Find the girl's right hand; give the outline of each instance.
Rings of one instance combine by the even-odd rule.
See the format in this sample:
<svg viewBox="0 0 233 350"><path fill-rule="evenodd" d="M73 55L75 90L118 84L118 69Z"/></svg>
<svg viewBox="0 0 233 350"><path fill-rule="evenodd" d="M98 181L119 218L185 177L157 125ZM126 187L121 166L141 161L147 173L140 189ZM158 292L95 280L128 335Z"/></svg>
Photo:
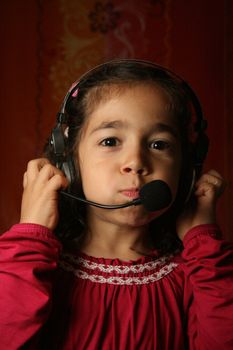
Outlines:
<svg viewBox="0 0 233 350"><path fill-rule="evenodd" d="M43 225L52 230L56 227L58 220L58 191L61 189L65 189L68 185L68 181L61 170L58 169L54 166L45 158L33 160L28 163L27 170L24 175L23 184L24 190L22 199L20 223L31 223Z"/></svg>

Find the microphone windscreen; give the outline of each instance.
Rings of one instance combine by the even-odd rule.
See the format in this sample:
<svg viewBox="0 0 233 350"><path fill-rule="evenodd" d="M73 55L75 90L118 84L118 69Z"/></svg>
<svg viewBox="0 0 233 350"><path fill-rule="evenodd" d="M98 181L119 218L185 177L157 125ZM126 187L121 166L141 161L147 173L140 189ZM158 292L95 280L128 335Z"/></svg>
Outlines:
<svg viewBox="0 0 233 350"><path fill-rule="evenodd" d="M155 180L148 183L142 187L139 193L140 198L142 203L147 210L150 211L154 211L163 209L167 207L170 203L172 199L172 196L171 191L169 187L164 181L160 180Z"/></svg>

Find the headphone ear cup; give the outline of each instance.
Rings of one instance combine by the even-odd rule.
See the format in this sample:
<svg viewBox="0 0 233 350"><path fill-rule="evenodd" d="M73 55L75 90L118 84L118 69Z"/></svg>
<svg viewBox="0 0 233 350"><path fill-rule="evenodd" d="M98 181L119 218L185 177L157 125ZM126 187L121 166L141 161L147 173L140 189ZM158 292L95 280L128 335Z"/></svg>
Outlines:
<svg viewBox="0 0 233 350"><path fill-rule="evenodd" d="M61 169L64 173L69 182L70 186L71 185L75 182L76 178L76 171L72 156L70 154L69 157L68 155L64 161L63 161Z"/></svg>
<svg viewBox="0 0 233 350"><path fill-rule="evenodd" d="M59 126L57 127L55 127L52 131L50 141L50 146L51 144L53 154L54 154L56 165L57 166L59 167L59 163L60 163L65 150L65 144L64 135L61 127Z"/></svg>
<svg viewBox="0 0 233 350"><path fill-rule="evenodd" d="M203 132L201 132L198 136L194 144L192 144L190 154L190 159L191 161L186 169L184 169L185 174L184 178L185 180L182 186L183 192L185 194L183 198L183 203L186 204L190 199L194 191L195 184L198 178L200 177L204 160L205 160L208 151L209 141L208 136Z"/></svg>
<svg viewBox="0 0 233 350"><path fill-rule="evenodd" d="M51 140L50 142L55 160L55 165L60 169L61 169L68 180L70 185L74 183L76 178L76 173L75 166L74 164L72 155L66 155L66 143L63 130L61 126L59 125L53 129L51 136Z"/></svg>
<svg viewBox="0 0 233 350"><path fill-rule="evenodd" d="M178 189L178 195L177 199L179 204L177 204L183 208L183 206L187 204L187 203L191 197L194 189L196 178L196 172L194 167L190 164L189 165L183 166L182 173L181 171L181 176Z"/></svg>
<svg viewBox="0 0 233 350"><path fill-rule="evenodd" d="M195 169L196 175L195 175L197 179L200 175L202 170L203 163L206 157L208 151L209 145L209 140L207 135L204 132L200 132L198 136L194 146L193 153L193 162Z"/></svg>
<svg viewBox="0 0 233 350"><path fill-rule="evenodd" d="M196 172L195 168L193 168L190 174L190 176L188 180L188 183L186 191L186 197L184 203L185 204L187 204L191 197L193 193L196 180Z"/></svg>

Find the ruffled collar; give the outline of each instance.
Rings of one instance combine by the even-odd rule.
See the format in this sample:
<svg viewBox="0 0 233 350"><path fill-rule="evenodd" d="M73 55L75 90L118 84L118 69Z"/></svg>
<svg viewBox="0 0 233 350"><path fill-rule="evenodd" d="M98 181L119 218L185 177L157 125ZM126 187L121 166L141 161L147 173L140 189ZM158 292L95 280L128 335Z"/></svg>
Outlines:
<svg viewBox="0 0 233 350"><path fill-rule="evenodd" d="M140 285L144 284L153 283L162 278L173 270L178 264L172 260L173 255L159 257L156 253L151 256L144 256L135 260L125 261L117 258L115 259L98 258L89 256L83 253L76 255L67 253L63 253L59 262L60 267L67 272L71 272L79 279L101 284L124 285L129 285L136 284Z"/></svg>

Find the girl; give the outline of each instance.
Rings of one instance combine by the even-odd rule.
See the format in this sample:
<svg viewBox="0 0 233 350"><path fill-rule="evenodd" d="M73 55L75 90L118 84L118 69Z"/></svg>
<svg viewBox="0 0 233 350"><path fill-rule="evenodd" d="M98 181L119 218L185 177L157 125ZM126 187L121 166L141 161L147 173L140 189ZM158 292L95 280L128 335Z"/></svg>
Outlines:
<svg viewBox="0 0 233 350"><path fill-rule="evenodd" d="M87 73L67 96L51 139L46 146L45 158L30 161L24 176L24 187L20 223L1 236L0 245L1 272L0 327L2 349L61 349L148 350L153 349L170 350L193 349L229 350L233 348L233 335L232 247L222 239L216 222L215 213L216 202L224 187L224 181L216 171L212 170L198 178L192 191L193 174L200 171L200 161L205 157L199 153L206 145L203 129L193 128L193 108L197 102L192 92L184 82L161 67L140 61L124 60L106 63ZM101 208L81 203L60 193L61 189L95 202L114 205L132 201L137 198L142 187L153 180L162 180L170 187L172 201L164 207L150 212L143 205L131 206L115 210Z"/></svg>

